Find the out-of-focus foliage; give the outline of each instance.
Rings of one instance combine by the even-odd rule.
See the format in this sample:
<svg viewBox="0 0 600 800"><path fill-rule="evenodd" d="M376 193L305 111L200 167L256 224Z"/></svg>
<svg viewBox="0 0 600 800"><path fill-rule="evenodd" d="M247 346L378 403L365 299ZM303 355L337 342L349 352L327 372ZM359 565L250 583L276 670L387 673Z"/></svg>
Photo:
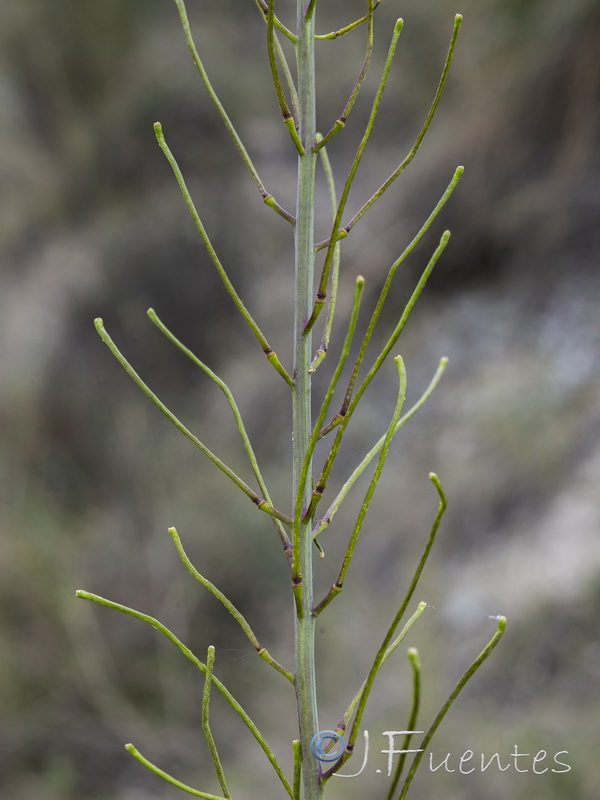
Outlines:
<svg viewBox="0 0 600 800"><path fill-rule="evenodd" d="M3 196L0 220L0 500L0 794L8 800L131 800L172 796L120 748L130 739L153 759L190 782L210 763L200 743L198 677L148 628L74 601L74 589L84 587L162 618L200 653L215 643L219 673L284 753L291 737L285 688L263 668L225 611L193 584L173 553L166 526L175 524L201 570L239 602L274 655L286 664L292 635L286 569L269 521L233 490L137 391L96 336L91 319L100 315L136 368L174 410L236 469L249 476L225 402L217 389L162 340L143 313L150 304L187 344L232 384L279 506L288 503L289 422L287 393L236 316L195 234L150 125L160 118L217 248L240 292L283 358L290 355L291 263L288 226L263 205L197 80L180 31L175 6L167 0L5 0L0 7L0 184ZM414 800L435 795L450 800L597 797L600 652L597 613L600 584L599 291L600 11L595 0L467 0L458 8L440 0L402 3L386 0L377 12L377 75L396 15L406 19L399 52L371 149L350 200L351 214L403 156L428 111L455 10L466 16L447 95L418 161L344 245L341 306L347 308L355 274L367 276L365 307L374 301L381 277L441 193L457 164L465 163L466 176L439 224L453 229L453 240L401 342L413 398L423 389L442 354L451 364L438 393L395 443L345 595L322 616L320 673L324 727L335 724L365 671L436 507L426 473L440 473L452 505L419 595L434 605L415 633L429 695L423 717L432 714L488 633L486 614L507 613L511 627L502 645L441 728L434 753L568 750L572 771L566 775L421 773ZM295 163L268 78L262 22L251 0L189 2L192 22L208 67L270 190L291 204ZM359 32L320 47L322 127L336 119L359 68L364 36ZM277 797L279 789L256 763L254 744L215 699L217 734L246 797ZM393 374L374 387L336 477L341 480L384 430L394 399ZM405 725L408 668L391 666L368 721L374 748L386 746L379 733ZM347 128L329 148L339 176L354 153L368 110L375 77L367 81ZM332 579L357 499L322 538L328 552L318 577L324 591ZM364 12L360 0L319 0L323 32ZM400 276L387 315L391 325L428 253L423 245ZM369 771L336 787L345 800L382 793L374 761ZM318 224L326 236L328 203L324 194Z"/></svg>

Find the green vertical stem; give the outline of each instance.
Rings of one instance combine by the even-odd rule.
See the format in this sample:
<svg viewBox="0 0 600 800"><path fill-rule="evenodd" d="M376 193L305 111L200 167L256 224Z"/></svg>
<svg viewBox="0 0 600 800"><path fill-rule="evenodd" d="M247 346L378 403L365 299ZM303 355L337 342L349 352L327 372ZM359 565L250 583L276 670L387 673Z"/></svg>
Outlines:
<svg viewBox="0 0 600 800"><path fill-rule="evenodd" d="M313 148L316 137L315 71L314 62L314 6L309 7L306 0L297 0L297 40L296 49L298 93L298 135L304 151L299 155L295 236L295 322L293 412L293 474L295 518L294 523L294 554L293 577L296 599L295 649L296 658L295 685L302 759L302 778L305 800L320 800L323 796L319 763L310 752L310 741L318 730L314 649L315 618L312 613L313 598L311 521L302 519L310 501L310 482L302 488L301 476L311 438L311 380L312 340L303 331L312 309L314 261L314 207L316 155ZM300 491L305 497L296 497Z"/></svg>

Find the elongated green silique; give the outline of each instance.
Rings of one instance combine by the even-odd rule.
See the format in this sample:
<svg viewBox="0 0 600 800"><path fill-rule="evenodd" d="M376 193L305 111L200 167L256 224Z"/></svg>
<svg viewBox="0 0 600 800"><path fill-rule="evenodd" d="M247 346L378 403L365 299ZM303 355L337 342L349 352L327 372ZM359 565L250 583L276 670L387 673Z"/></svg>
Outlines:
<svg viewBox="0 0 600 800"><path fill-rule="evenodd" d="M156 139L171 168L197 232L225 288L272 367L286 383L292 403L291 507L285 512L274 505L236 399L230 387L164 324L152 308L147 314L162 334L220 388L228 403L257 487L257 491L187 428L143 380L107 332L101 319L95 321L99 336L136 385L176 427L273 522L286 558L281 562L290 580L289 618L294 627L294 664L288 669L271 655L238 605L198 570L187 555L175 526L168 529L186 571L230 613L260 657L293 687L297 718L289 723L293 767L287 777L274 749L241 704L215 675L216 649L209 644L205 663L157 618L80 589L76 596L147 623L168 640L203 676L200 722L221 794L199 790L179 780L129 744L125 748L141 765L180 791L207 800L230 800L245 797L227 779L212 726L211 698L215 688L251 733L277 777L282 795L295 800L323 800L330 778L352 757L369 700L380 679L381 669L396 653L429 606L422 600L408 619L404 619L437 536L448 504L438 475L428 475L438 495L438 506L419 560L393 614L360 687L340 707L346 709L335 730L344 737L345 748L332 764L313 745L320 732L317 697L315 623L350 578L352 560L368 535L363 526L397 433L414 417L439 384L449 362L443 357L428 386L408 411L404 411L408 375L401 354L394 358L398 373L398 396L387 428L342 484L330 492L333 468L357 410L377 374L388 361L431 274L449 242L450 231L444 232L428 260L394 327L381 340L378 352L370 353L396 273L428 233L460 181L464 167L458 167L435 207L388 270L366 324L361 320L365 279L347 275L342 262L342 240L406 169L418 153L438 107L453 57L463 17L456 15L448 52L430 110L409 152L367 201L357 199L358 210L348 222L342 223L359 168L371 142L385 87L393 75L394 58L404 22L396 19L381 77L372 97L371 110L354 158L338 183L330 154L336 146L358 97L367 91L366 78L375 47L374 13L383 0L364 0L364 14L326 33L316 33L316 19L322 0L295 0L295 23L287 21L288 10L282 0L253 0L265 24L265 49L276 102L289 135L288 156L296 162L295 213L286 210L265 187L254 161L213 86L193 35L184 0L174 0L191 56L209 98L265 204L290 224L294 248L294 278L293 367L286 369L236 289L202 221L182 173L158 122L154 127ZM330 108L321 109L328 133L318 133L315 48L357 30L366 40L356 79L338 118ZM313 581L317 554L325 556L319 538L374 461L374 470L366 485L354 526L348 533L336 582L316 602ZM468 668L431 723L400 787L407 761L406 754L398 761L386 799L405 798L427 747L458 694L491 653L504 632L506 620L499 616L497 632ZM337 362L325 358L336 333L337 292L354 280L354 293ZM329 238L315 242L316 176L319 169L324 173L332 211L322 225ZM412 701L406 730L414 731L421 704L421 666L417 650L408 648L412 674ZM335 430L320 470L312 469L320 441ZM329 374L320 397L313 394L313 378L317 368ZM326 304L327 312L317 350L313 352L313 331ZM343 377L344 387L336 413L327 421ZM318 518L317 508L325 496L327 511ZM325 254L316 279L316 259ZM412 734L407 734L403 748L408 751ZM330 527L327 539L335 536L336 525Z"/></svg>

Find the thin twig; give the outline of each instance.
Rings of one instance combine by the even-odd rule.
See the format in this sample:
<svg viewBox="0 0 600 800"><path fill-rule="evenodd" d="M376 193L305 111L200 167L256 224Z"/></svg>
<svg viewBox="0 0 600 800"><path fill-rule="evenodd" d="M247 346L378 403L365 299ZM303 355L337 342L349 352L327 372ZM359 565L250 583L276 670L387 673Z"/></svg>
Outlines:
<svg viewBox="0 0 600 800"><path fill-rule="evenodd" d="M294 756L293 792L295 800L301 800L301 779L302 757L301 744L299 740L295 739L292 743Z"/></svg>
<svg viewBox="0 0 600 800"><path fill-rule="evenodd" d="M199 669L202 674L206 674L206 665L199 660L188 647L181 642L170 630L156 619L136 610L83 590L77 590L76 596L128 615L147 623L153 627L175 645L185 657ZM283 772L273 752L256 726L242 707L225 686L213 674L212 679L213 684L246 725L265 753L289 796L294 800L292 789Z"/></svg>
<svg viewBox="0 0 600 800"><path fill-rule="evenodd" d="M316 2L316 0L309 0L305 13L305 19L310 19L314 13Z"/></svg>
<svg viewBox="0 0 600 800"><path fill-rule="evenodd" d="M497 630L493 637L463 675L441 709L420 743L420 751L415 755L398 800L404 800L420 763L429 744L446 714L468 681L490 655L497 645L505 632L507 620L504 616L499 616Z"/></svg>
<svg viewBox="0 0 600 800"><path fill-rule="evenodd" d="M352 309L349 320L348 328L340 357L331 379L322 404L317 421L313 428L300 475L299 486L302 491L297 494L294 516L294 526L296 534L302 520L302 499L307 483L315 447L319 438L319 429L326 416L331 400L348 356L356 327L362 294L364 289L364 280L363 276L358 276L355 285L355 291ZM298 563L299 555L299 537L295 534L294 539L295 546L294 563Z"/></svg>
<svg viewBox="0 0 600 800"><path fill-rule="evenodd" d="M169 774L159 768L147 759L135 748L133 744L130 743L125 745L125 748L135 759L149 770L169 783L191 795L202 798L205 800L226 800L231 796L222 797L207 793L193 788L179 781Z"/></svg>
<svg viewBox="0 0 600 800"><path fill-rule="evenodd" d="M383 658L381 666L386 662L393 651L406 637L408 633L424 612L428 608L428 604L422 600L418 605L416 610L404 625L393 646L390 646ZM336 729L342 735L346 729L359 702L366 685L367 680L366 677L360 688L349 705Z"/></svg>
<svg viewBox="0 0 600 800"><path fill-rule="evenodd" d="M215 658L215 649L213 645L210 645L207 652L206 668L202 702L202 726L215 768L220 785L224 796L227 800L231 800L231 795L229 792L222 765L210 726L209 714L210 696Z"/></svg>
<svg viewBox="0 0 600 800"><path fill-rule="evenodd" d="M341 408L334 418L321 432L321 436L325 436L332 429L339 424L347 412L351 401L354 388L366 351L390 290L393 279L398 269L406 260L430 228L436 218L454 191L465 170L460 165L456 170L451 181L440 199L418 232L400 256L392 265L389 270L370 320L358 353L356 359Z"/></svg>
<svg viewBox="0 0 600 800"><path fill-rule="evenodd" d="M288 525L292 522L291 518L274 509L270 503L260 497L229 467L194 435L182 423L165 405L144 382L120 351L104 327L103 320L98 317L95 321L95 326L101 338L127 373L143 392L149 397L159 410L223 472L229 477L232 482L246 494L259 509L275 517Z"/></svg>
<svg viewBox="0 0 600 800"><path fill-rule="evenodd" d="M274 26L294 44L297 42L297 36L284 25L281 22L274 14ZM255 0L255 4L262 13L265 22L268 14L268 5L266 0Z"/></svg>
<svg viewBox="0 0 600 800"><path fill-rule="evenodd" d="M375 0L368 0L367 25L367 46L365 56L361 70L344 108L341 114L334 124L330 131L320 141L315 144L315 150L319 150L325 146L344 128L350 113L355 103L366 76L371 61L373 50L373 14L375 6Z"/></svg>
<svg viewBox="0 0 600 800"><path fill-rule="evenodd" d="M269 60L273 81L278 99L283 120L288 131L300 156L304 155L304 147L299 137L295 120L288 106L279 74L276 55L274 29L274 0L268 0L267 31L267 40Z"/></svg>
<svg viewBox="0 0 600 800"><path fill-rule="evenodd" d="M447 244L451 234L447 230L443 235L438 246L431 257L408 302L395 329L370 370L360 386L340 424L320 476L315 487L309 508L307 513L313 514L325 490L333 465L338 454L343 437L352 416L362 396L377 373L402 332L419 297L424 288L431 273Z"/></svg>
<svg viewBox="0 0 600 800"><path fill-rule="evenodd" d="M293 225L295 221L293 216L280 206L275 200L272 194L267 191L241 139L213 87L204 66L194 42L184 0L174 0L178 9L186 41L194 62L210 98L217 110L241 157L266 204Z"/></svg>
<svg viewBox="0 0 600 800"><path fill-rule="evenodd" d="M398 41L403 25L402 20L397 20L388 52L382 75L374 100L367 125L345 183L340 199L333 223L315 302L312 313L304 329L305 334L310 331L321 311L325 301L330 268L332 263L335 245L339 238L338 233L349 193L368 141L371 135L383 93L385 88Z"/></svg>
<svg viewBox="0 0 600 800"><path fill-rule="evenodd" d="M456 44L462 21L462 15L456 15L452 37L444 66L435 96L424 124L416 139L415 143L407 155L399 165L355 215L342 229L343 235L347 235L353 227L395 181L412 161L420 148L433 119L442 95L452 61Z"/></svg>
<svg viewBox="0 0 600 800"><path fill-rule="evenodd" d="M210 240L197 211L180 169L172 153L167 144L163 133L161 124L157 122L154 127L158 143L166 157L172 169L191 216L199 232L208 253L228 293L262 348L268 360L292 389L295 382L281 364L278 357L234 288Z"/></svg>
<svg viewBox="0 0 600 800"><path fill-rule="evenodd" d="M396 427L399 420L406 395L406 371L403 359L398 355L394 360L398 370L399 378L399 386L397 399L393 415L384 438L384 443L381 450L377 465L366 492L351 536L348 545L338 577L323 600L316 606L313 612L315 616L321 613L333 599L341 593L370 504L382 473Z"/></svg>
<svg viewBox="0 0 600 800"><path fill-rule="evenodd" d="M422 572L436 537L442 519L447 507L447 501L439 478L432 472L429 476L439 495L439 505L424 552L400 607L389 628L376 655L372 666L360 693L360 697L345 750L341 757L323 777L328 777L340 768L352 755L355 742L370 693L372 689L376 678L383 664L401 640L392 641L396 630L406 611Z"/></svg>
<svg viewBox="0 0 600 800"><path fill-rule="evenodd" d="M274 33L274 43L277 55L284 73L285 79L290 93L294 114L297 118L298 110L298 103L297 92L289 65L286 58L285 53L279 40ZM275 14L273 20L274 27L280 31L295 45L297 41L297 36L287 29L279 20ZM266 25L268 25L268 5L266 0L255 0L255 4L259 10Z"/></svg>
<svg viewBox="0 0 600 800"><path fill-rule="evenodd" d="M184 549L177 531L173 526L168 529L180 558L188 571L197 581L211 592L215 598L219 600L234 618L258 653L263 659L292 683L294 679L293 674L276 661L260 643L251 627L243 615L223 593L211 582L203 576L199 572L191 562Z"/></svg>
<svg viewBox="0 0 600 800"><path fill-rule="evenodd" d="M320 345L311 364L310 372L315 372L326 356L329 344L336 306L339 277L340 255L340 244L336 243L333 259L332 277L330 294L325 325ZM326 147L319 151L327 183L332 209L332 214L335 218L337 206L337 200L334 176ZM317 141L321 140L321 135L317 133Z"/></svg>
<svg viewBox="0 0 600 800"><path fill-rule="evenodd" d="M421 688L421 666L418 652L416 648L408 648L408 657L411 665L413 676L413 700L410 714L406 729L407 733L402 741L400 758L398 760L392 781L389 788L386 800L393 800L396 791L404 768L413 734L415 730L417 722L420 704Z"/></svg>
<svg viewBox="0 0 600 800"><path fill-rule="evenodd" d="M338 509L356 481L383 446L386 438L384 434L365 456L346 481L324 516L316 525L313 532L314 541L329 525ZM440 361L437 369L431 381L417 402L399 420L394 431L394 435L417 413L431 395L439 383L448 365L448 359L443 357Z"/></svg>
<svg viewBox="0 0 600 800"><path fill-rule="evenodd" d="M344 35L362 24L368 20L368 13L343 28L331 32L327 34L319 34L315 35L315 40L332 40ZM375 10L383 0L375 0L373 10Z"/></svg>
<svg viewBox="0 0 600 800"><path fill-rule="evenodd" d="M240 436L254 472L257 482L265 500L272 506L272 502L251 443L242 419L240 411L231 391L225 382L217 375L174 335L159 318L154 309L150 308L147 313L151 320L163 334L191 360L205 372L219 387L225 395L233 413ZM292 545L282 524L277 518L271 517L281 540L286 557L291 565L291 557Z"/></svg>

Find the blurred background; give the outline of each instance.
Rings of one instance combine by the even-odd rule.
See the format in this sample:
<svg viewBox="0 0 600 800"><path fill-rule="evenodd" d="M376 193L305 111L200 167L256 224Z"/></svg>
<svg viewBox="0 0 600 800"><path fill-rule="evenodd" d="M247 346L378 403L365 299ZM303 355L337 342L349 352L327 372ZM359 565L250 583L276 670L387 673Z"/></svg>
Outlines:
<svg viewBox="0 0 600 800"><path fill-rule="evenodd" d="M259 660L226 611L186 573L166 531L175 524L195 565L239 605L272 655L291 667L293 633L287 569L273 527L142 395L98 339L92 319L103 316L107 329L145 380L197 435L251 483L251 475L224 397L213 383L160 335L144 314L151 305L173 331L229 383L238 400L276 505L289 509L290 410L286 385L267 364L215 274L155 139L151 123L160 119L217 251L244 299L288 369L291 362L292 246L289 225L265 207L211 106L187 52L175 5L167 0L4 0L0 8L0 257L0 536L0 795L7 800L148 800L181 794L143 769L121 746L130 740L153 762L204 791L219 792L200 727L201 680L190 664L149 626L74 598L81 587L161 618L202 657L210 643L217 647L217 670L289 767L295 705L286 683ZM426 761L414 785L414 800L441 795L447 800L596 799L599 771L600 605L600 328L598 324L600 224L600 8L595 0L420 0L384 0L377 12L374 64L345 130L329 147L336 176L342 181L363 131L396 16L406 24L373 138L348 203L349 218L410 149L431 104L457 10L466 16L447 91L418 158L343 244L339 309L329 356L316 376L321 391L339 353L356 274L367 277L360 328L365 327L385 273L442 194L458 163L467 168L460 186L431 231L395 279L377 341L384 342L445 227L454 235L397 347L408 365L408 404L420 397L443 355L451 364L435 395L395 440L344 593L319 619L320 726L334 727L358 687L410 579L438 506L427 472L439 473L451 504L416 598L432 604L408 639L421 653L424 695L419 729L423 730L496 626L489 616L506 613L510 624L501 645L460 697L432 745L436 765L450 752L449 768L431 772ZM267 187L283 205L293 209L295 160L269 78L263 21L251 0L189 2L191 23L207 68ZM410 673L404 652L387 664L365 720L372 741L368 765L360 776L331 786L331 798L385 797L385 730L403 730L410 710ZM215 732L235 796L281 798L282 789L259 749L230 709L215 695L212 706ZM319 124L325 132L339 114L362 63L365 32L361 27L343 39L319 44ZM387 427L396 394L395 368L384 369L354 420L330 486L338 486ZM327 558L317 564L316 591L325 592L335 576L368 476L322 538ZM362 0L318 0L319 31L335 30L365 12ZM468 748L512 767L460 774L457 761ZM544 749L549 769L557 752L571 771L534 774L532 757ZM318 204L318 236L328 235L329 205L324 190ZM293 26L293 0L279 0L279 16ZM514 767L513 748L528 756Z"/></svg>

